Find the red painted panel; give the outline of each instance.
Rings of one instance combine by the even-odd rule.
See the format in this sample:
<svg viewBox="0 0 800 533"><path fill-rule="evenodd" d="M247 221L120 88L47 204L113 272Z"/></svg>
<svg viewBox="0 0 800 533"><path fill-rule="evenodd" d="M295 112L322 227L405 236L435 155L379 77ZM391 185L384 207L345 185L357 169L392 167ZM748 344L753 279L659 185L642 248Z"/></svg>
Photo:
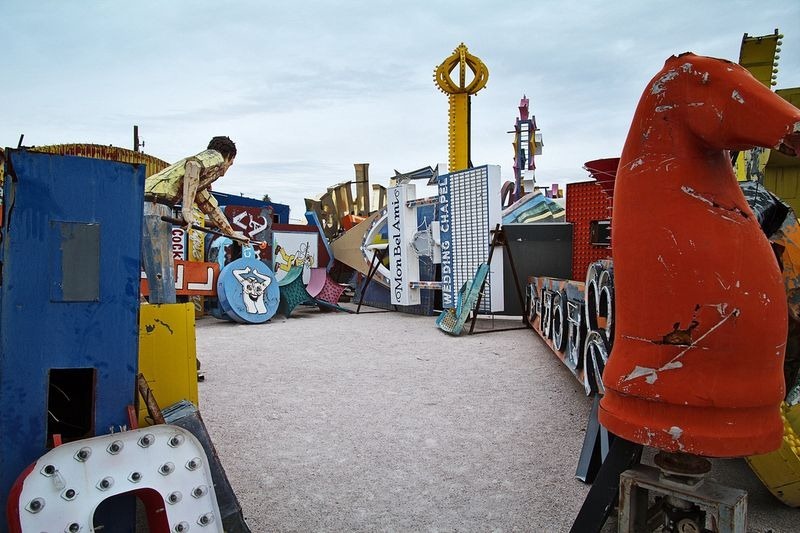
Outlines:
<svg viewBox="0 0 800 533"><path fill-rule="evenodd" d="M566 220L573 224L573 255L572 280L585 280L589 265L599 260L611 257L611 249L607 247L593 246L590 242L590 222L598 220L607 220L611 218L611 199L597 182L567 183L566 202Z"/></svg>
<svg viewBox="0 0 800 533"><path fill-rule="evenodd" d="M216 296L216 283L219 275L220 267L216 262L201 262L195 261L175 260L174 267L174 273L176 289L176 294L183 296ZM142 271L140 283L140 291L142 295L149 296L149 288L143 272Z"/></svg>

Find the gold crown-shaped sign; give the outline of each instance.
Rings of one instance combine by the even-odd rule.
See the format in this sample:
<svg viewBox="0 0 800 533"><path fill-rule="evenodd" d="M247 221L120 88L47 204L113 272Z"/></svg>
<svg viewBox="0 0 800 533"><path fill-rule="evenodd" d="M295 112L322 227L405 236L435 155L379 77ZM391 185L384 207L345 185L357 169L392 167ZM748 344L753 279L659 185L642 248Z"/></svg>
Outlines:
<svg viewBox="0 0 800 533"><path fill-rule="evenodd" d="M467 48L462 42L450 56L445 59L434 71L434 80L441 91L447 94L465 94L474 95L485 86L488 80L489 72L485 64L476 56L469 53ZM466 83L466 71L468 67L472 72L473 78L469 84ZM458 66L459 75L457 84L450 76Z"/></svg>

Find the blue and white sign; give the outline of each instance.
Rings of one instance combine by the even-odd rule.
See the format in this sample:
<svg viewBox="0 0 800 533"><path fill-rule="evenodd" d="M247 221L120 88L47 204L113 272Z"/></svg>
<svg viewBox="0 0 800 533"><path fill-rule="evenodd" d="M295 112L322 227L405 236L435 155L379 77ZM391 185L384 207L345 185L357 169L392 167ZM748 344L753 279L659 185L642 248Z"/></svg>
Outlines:
<svg viewBox="0 0 800 533"><path fill-rule="evenodd" d="M274 272L265 263L255 258L251 246L243 246L243 257L226 265L220 273L217 285L217 292L221 309L228 317L237 322L244 323L263 323L270 319L277 311L280 299L280 291Z"/></svg>
<svg viewBox="0 0 800 533"><path fill-rule="evenodd" d="M471 282L481 264L487 262L491 240L491 232L501 221L500 167L496 165L486 165L439 176L438 187L438 209L441 243L441 256L442 304L444 308L456 308L458 292L464 283ZM480 312L485 313L501 312L504 308L503 289L503 248L497 247L494 252L487 282L487 288L482 298Z"/></svg>

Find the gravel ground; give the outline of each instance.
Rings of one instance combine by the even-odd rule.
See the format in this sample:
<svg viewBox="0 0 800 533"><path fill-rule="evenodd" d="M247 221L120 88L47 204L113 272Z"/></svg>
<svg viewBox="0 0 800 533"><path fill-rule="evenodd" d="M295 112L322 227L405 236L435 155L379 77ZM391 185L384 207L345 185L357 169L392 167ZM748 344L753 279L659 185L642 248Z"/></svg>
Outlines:
<svg viewBox="0 0 800 533"><path fill-rule="evenodd" d="M200 386L200 409L252 531L568 531L590 487L573 478L591 403L575 379L529 329L452 338L436 329L433 318L383 312L354 314L295 311L288 321L279 315L265 325L241 325L205 318L197 323L197 351L206 379ZM711 477L749 492L749 531L800 532L798 511L783 506L766 491L742 460L716 461ZM612 519L604 530L615 530Z"/></svg>

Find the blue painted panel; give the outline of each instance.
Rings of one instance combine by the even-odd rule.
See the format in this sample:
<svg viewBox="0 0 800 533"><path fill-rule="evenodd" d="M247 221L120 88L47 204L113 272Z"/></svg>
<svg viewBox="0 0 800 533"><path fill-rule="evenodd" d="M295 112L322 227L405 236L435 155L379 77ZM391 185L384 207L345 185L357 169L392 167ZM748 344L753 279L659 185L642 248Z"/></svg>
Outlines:
<svg viewBox="0 0 800 533"><path fill-rule="evenodd" d="M226 265L225 247L230 245L234 242L228 237L216 236L207 234L205 240L205 260L211 262L217 262L221 271ZM225 320L232 320L220 306L218 297L208 297L206 300L206 306L212 316L218 319Z"/></svg>
<svg viewBox="0 0 800 533"><path fill-rule="evenodd" d="M323 231L322 225L316 212L312 211L308 211L304 214L309 225L315 226L318 230L320 234L320 239L325 249L329 259L326 267L328 272L332 269L334 264L334 255L328 240Z"/></svg>
<svg viewBox="0 0 800 533"><path fill-rule="evenodd" d="M78 157L10 150L4 192L6 198L2 245L2 277L0 281L0 459L0 508L4 509L10 487L21 471L46 451L48 377L51 369L89 368L95 371L94 410L94 434L106 434L110 428L127 424L126 406L133 403L138 355L139 262L145 166ZM99 266L96 272L89 272L93 260L80 257L95 247L93 234L99 230Z"/></svg>
<svg viewBox="0 0 800 533"><path fill-rule="evenodd" d="M214 191L211 193L218 202L220 206L232 205L250 207L273 207L273 213L278 217L277 223L282 224L289 224L290 208L288 205L269 202L247 197Z"/></svg>

